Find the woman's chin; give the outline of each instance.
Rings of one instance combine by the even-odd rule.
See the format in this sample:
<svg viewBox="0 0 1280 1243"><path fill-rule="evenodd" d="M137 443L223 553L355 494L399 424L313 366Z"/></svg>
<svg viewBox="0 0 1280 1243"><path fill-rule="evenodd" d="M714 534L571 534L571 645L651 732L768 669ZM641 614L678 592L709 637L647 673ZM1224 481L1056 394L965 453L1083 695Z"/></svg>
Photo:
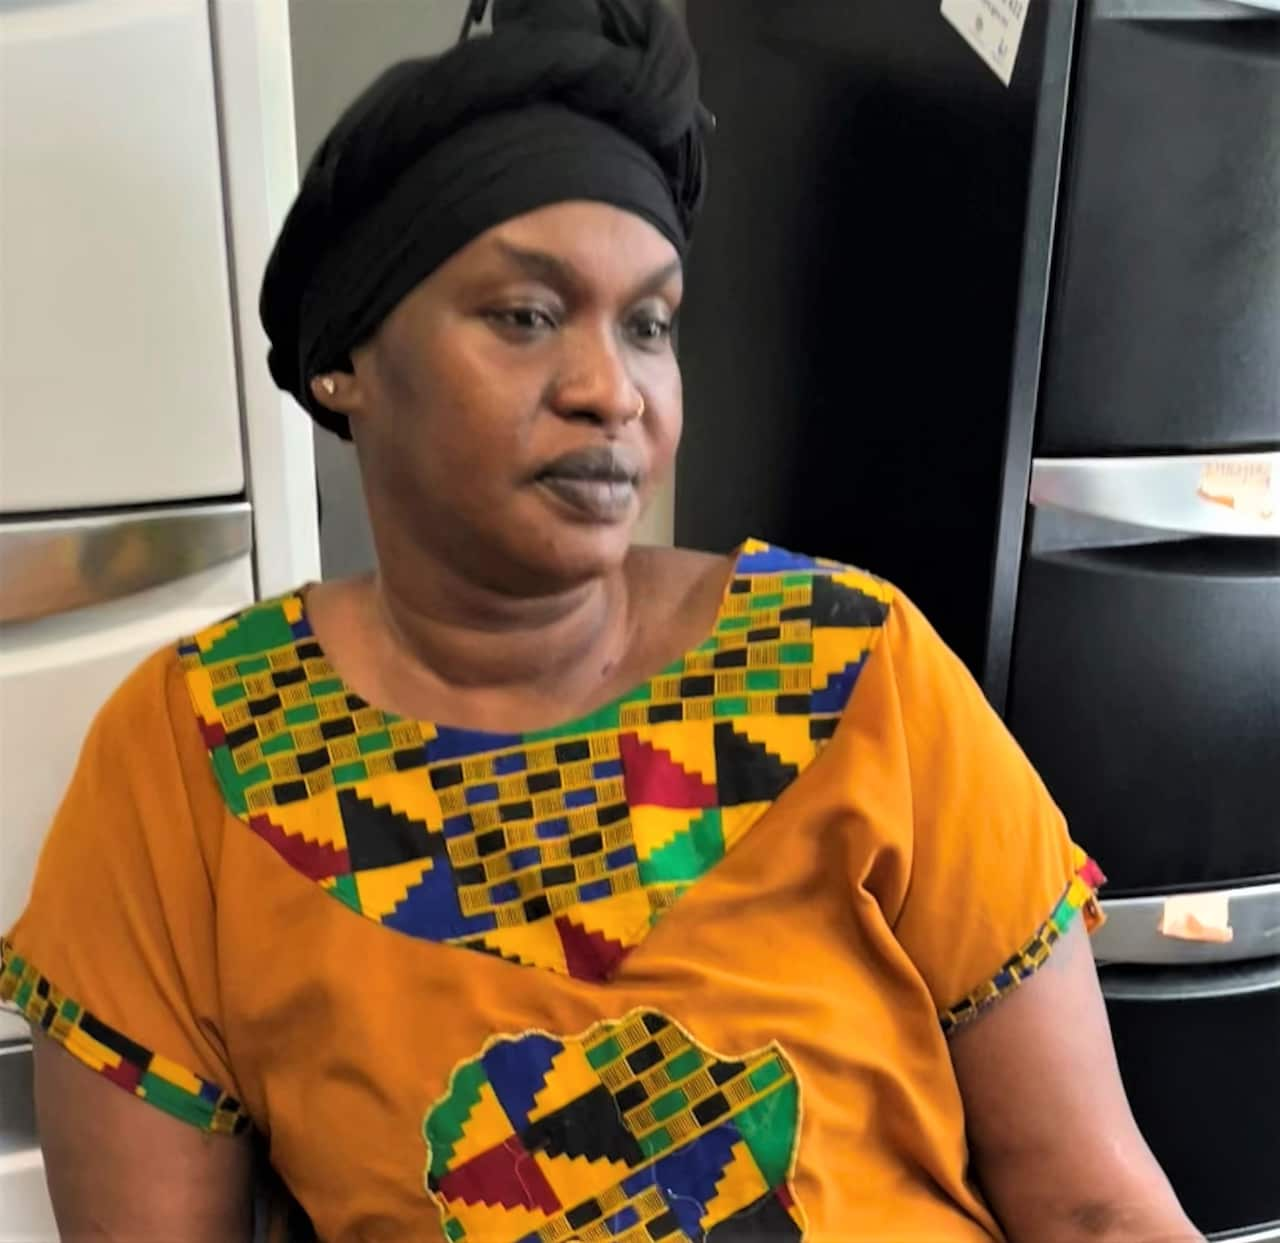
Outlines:
<svg viewBox="0 0 1280 1243"><path fill-rule="evenodd" d="M626 514L617 516L608 521L585 521L574 516L544 511L539 520L522 523L512 533L511 540L519 558L533 574L544 576L548 587L557 582L572 585L607 574L619 568L627 556L639 515L639 506L633 503Z"/></svg>

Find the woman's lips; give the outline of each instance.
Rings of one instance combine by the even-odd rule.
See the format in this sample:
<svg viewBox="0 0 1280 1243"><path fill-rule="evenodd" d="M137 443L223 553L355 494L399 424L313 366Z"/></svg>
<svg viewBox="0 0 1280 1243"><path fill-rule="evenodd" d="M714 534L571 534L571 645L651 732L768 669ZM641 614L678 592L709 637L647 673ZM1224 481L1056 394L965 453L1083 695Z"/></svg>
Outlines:
<svg viewBox="0 0 1280 1243"><path fill-rule="evenodd" d="M551 474L540 476L537 482L560 502L570 507L585 520L603 524L617 522L629 516L635 497L635 484L629 480L578 478Z"/></svg>
<svg viewBox="0 0 1280 1243"><path fill-rule="evenodd" d="M602 524L617 522L631 515L640 472L638 459L632 451L617 445L594 445L562 455L539 472L534 481L583 520Z"/></svg>

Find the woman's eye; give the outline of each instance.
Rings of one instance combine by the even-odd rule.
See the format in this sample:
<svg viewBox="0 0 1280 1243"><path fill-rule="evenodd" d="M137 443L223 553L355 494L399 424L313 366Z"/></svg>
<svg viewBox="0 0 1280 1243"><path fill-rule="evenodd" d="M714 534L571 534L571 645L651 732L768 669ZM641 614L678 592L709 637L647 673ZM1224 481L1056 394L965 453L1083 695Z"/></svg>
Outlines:
<svg viewBox="0 0 1280 1243"><path fill-rule="evenodd" d="M661 317L646 314L638 316L632 321L631 330L634 336L645 343L661 343L670 337L672 329L671 322Z"/></svg>
<svg viewBox="0 0 1280 1243"><path fill-rule="evenodd" d="M498 327L515 333L528 334L556 328L556 320L550 312L542 308L534 307L508 307L487 312L487 318Z"/></svg>

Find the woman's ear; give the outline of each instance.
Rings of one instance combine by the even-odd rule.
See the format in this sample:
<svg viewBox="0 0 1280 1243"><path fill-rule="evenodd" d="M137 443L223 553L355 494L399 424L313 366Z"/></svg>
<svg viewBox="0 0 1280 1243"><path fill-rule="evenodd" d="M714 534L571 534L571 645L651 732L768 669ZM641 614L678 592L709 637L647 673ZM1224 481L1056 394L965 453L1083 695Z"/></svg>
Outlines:
<svg viewBox="0 0 1280 1243"><path fill-rule="evenodd" d="M347 416L359 415L363 407L363 396L358 378L352 371L336 370L311 376L309 386L313 398L331 411Z"/></svg>

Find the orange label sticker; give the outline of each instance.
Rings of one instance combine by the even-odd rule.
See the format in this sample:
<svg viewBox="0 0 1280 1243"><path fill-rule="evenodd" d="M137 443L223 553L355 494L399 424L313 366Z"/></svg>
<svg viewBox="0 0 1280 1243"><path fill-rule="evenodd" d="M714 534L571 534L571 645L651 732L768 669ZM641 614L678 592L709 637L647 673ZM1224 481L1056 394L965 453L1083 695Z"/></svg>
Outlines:
<svg viewBox="0 0 1280 1243"><path fill-rule="evenodd" d="M1275 519L1277 513L1276 480L1271 462L1265 461L1238 461L1230 459L1221 459L1208 462L1202 467L1197 494L1204 501L1232 509L1249 518L1267 520Z"/></svg>
<svg viewBox="0 0 1280 1243"><path fill-rule="evenodd" d="M1228 909L1229 901L1227 893L1200 893L1166 898L1158 930L1165 936L1174 939L1215 943L1230 943L1234 937L1234 931L1230 926Z"/></svg>

